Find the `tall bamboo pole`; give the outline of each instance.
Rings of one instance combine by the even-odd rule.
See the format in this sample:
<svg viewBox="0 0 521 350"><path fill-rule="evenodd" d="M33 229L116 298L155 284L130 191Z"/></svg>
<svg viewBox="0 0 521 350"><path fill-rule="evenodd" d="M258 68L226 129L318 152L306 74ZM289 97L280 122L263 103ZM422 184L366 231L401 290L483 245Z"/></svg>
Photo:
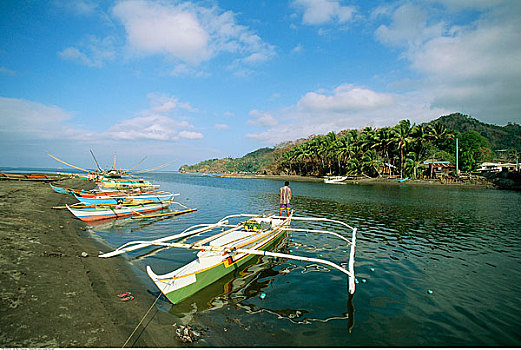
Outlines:
<svg viewBox="0 0 521 350"><path fill-rule="evenodd" d="M458 162L459 164L458 157L458 138L456 138L456 176L459 176L459 169Z"/></svg>

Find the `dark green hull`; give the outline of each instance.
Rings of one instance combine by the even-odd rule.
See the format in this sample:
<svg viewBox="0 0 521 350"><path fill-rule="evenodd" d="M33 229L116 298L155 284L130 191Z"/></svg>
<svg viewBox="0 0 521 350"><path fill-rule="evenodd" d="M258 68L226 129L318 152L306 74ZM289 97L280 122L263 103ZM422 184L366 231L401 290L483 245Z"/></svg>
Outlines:
<svg viewBox="0 0 521 350"><path fill-rule="evenodd" d="M191 296L201 290L217 281L227 275L235 271L243 268L247 265L253 263L254 259L259 256L254 255L246 255L240 259L229 264L225 261L207 270L205 270L196 274L196 282L166 294L167 298L174 304L176 304ZM278 235L264 245L255 249L271 251L275 249L280 243L286 235L286 231L282 229Z"/></svg>

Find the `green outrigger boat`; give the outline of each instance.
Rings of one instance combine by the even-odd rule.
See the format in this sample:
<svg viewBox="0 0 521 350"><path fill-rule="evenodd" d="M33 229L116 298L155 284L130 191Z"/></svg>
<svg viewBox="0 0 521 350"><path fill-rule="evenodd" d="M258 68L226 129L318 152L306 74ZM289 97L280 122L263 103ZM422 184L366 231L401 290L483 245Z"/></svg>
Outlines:
<svg viewBox="0 0 521 350"><path fill-rule="evenodd" d="M238 214L227 216L214 224L195 225L178 234L150 241L136 241L130 242L109 253L101 254L100 257L107 258L135 250L153 246L158 246L199 250L195 260L169 273L158 275L154 273L151 267L147 265L147 272L149 276L163 294L174 304L178 303L218 280L224 276L251 263L256 256L267 256L312 262L326 265L340 271L348 276L349 294L354 294L355 290L354 259L356 240L356 229L343 222L324 218L304 217L295 217L292 212L289 217L269 215ZM345 241L350 247L348 269L327 260L282 253L273 251L290 231L330 234ZM302 229L290 227L291 224L304 221L319 222L325 222L342 225L350 231L348 237L332 231ZM172 242L190 236L196 236L216 230L222 231L191 243ZM229 224L229 220L249 218L236 224Z"/></svg>

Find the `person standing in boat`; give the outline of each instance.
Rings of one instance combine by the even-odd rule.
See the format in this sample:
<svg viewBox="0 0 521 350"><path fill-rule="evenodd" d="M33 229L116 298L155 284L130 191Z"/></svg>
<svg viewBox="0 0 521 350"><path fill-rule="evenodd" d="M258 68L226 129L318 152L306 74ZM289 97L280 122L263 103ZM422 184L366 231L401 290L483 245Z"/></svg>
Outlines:
<svg viewBox="0 0 521 350"><path fill-rule="evenodd" d="M290 202L292 195L291 190L289 186L289 181L286 181L283 187L280 188L280 205L279 216L281 216L284 208L286 208L287 216L291 215L290 214Z"/></svg>

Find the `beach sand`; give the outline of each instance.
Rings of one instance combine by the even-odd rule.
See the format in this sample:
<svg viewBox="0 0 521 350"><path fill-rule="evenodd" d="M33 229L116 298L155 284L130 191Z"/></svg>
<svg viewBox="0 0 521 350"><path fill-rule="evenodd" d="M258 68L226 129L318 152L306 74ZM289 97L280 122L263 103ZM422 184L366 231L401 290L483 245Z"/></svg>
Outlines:
<svg viewBox="0 0 521 350"><path fill-rule="evenodd" d="M154 296L145 290L136 278L131 266L124 258L101 259L97 257L99 250L109 251L107 247L88 236L85 230L86 224L73 217L69 211L52 209L51 207L77 202L72 196L55 193L47 183L23 181L0 181L0 347L121 347L155 300ZM168 315L153 308L145 321L128 343L126 347L174 347L183 345L176 339L174 327ZM92 183L83 180L70 179L58 183L64 187L92 189ZM124 302L116 295L129 290L136 299Z"/></svg>

